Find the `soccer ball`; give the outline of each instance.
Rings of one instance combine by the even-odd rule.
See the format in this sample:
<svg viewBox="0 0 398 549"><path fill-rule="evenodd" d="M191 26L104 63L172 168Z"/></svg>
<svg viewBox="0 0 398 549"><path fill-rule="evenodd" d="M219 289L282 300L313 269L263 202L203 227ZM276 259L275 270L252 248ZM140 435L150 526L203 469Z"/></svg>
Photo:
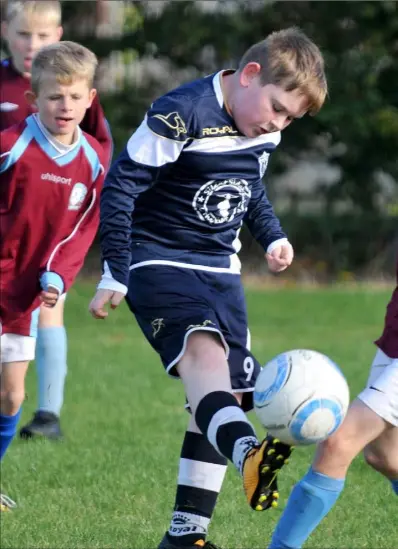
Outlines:
<svg viewBox="0 0 398 549"><path fill-rule="evenodd" d="M326 439L340 426L346 414L349 403L349 389L345 378L339 368L330 358L316 351L299 349L282 353L269 362L264 366L257 379L254 392L254 408L259 420L269 433L283 442L292 445L309 445Z"/></svg>

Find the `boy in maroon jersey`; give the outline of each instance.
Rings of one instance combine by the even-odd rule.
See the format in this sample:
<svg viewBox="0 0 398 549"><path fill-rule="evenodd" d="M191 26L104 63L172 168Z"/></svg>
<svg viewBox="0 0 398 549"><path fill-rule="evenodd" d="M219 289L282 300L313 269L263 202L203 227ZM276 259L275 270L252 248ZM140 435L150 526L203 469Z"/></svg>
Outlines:
<svg viewBox="0 0 398 549"><path fill-rule="evenodd" d="M51 0L39 1L30 1L10 0L7 4L2 25L2 33L7 43L11 56L0 63L0 131L22 121L37 109L27 101L25 94L30 88L30 74L33 55L43 46L57 42L62 35L60 2ZM63 402L64 385L67 368L67 339L63 320L64 302L65 294L53 309L41 307L38 335L36 363L38 378L38 407L32 421L21 430L21 436L28 438L38 434L50 438L57 438L61 435L59 418ZM81 124L81 129L96 138L105 151L107 168L112 152L112 142L107 123L96 95L90 108L88 108Z"/></svg>
<svg viewBox="0 0 398 549"><path fill-rule="evenodd" d="M97 230L99 206L98 199L103 182L105 157L103 149L93 137L81 131L79 125L96 94L92 86L97 63L95 55L87 48L72 42L61 42L42 48L32 61L32 91L26 94L28 101L37 107L38 112L0 134L0 206L1 220L0 251L0 296L1 348L0 459L3 457L16 432L19 415L25 392L24 381L29 361L34 358L39 306L41 301L46 308L54 307L63 293L68 290L79 271ZM7 497L1 501L2 510L9 507L10 501Z"/></svg>
<svg viewBox="0 0 398 549"><path fill-rule="evenodd" d="M398 496L398 264L397 266L397 285L387 307L383 332L380 338L375 341L377 348L366 386L353 401L345 419L337 431L326 440L319 444L314 460L308 472L294 487L273 535L269 549L300 549L325 516L331 511L343 490L347 472L353 460L362 452L368 464L390 481L393 490Z"/></svg>

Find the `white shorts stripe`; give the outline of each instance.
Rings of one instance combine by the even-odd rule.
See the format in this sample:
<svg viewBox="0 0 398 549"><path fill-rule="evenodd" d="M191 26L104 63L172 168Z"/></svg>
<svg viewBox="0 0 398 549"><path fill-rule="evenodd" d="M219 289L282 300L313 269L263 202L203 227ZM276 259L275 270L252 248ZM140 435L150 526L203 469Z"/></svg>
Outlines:
<svg viewBox="0 0 398 549"><path fill-rule="evenodd" d="M183 343L182 349L178 355L171 363L167 365L166 370L168 374L173 367L178 364L185 352L189 335L194 332L199 331L213 332L219 334L222 343L224 347L227 360L229 356L229 347L223 335L220 330L213 328L199 326L191 329L186 332ZM173 376L171 377L176 377L171 374L169 374Z"/></svg>

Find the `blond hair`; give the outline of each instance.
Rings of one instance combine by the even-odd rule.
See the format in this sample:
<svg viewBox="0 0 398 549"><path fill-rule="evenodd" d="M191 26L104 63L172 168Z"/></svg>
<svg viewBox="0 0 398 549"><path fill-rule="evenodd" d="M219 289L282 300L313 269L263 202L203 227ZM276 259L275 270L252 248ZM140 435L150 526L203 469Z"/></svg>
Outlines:
<svg viewBox="0 0 398 549"><path fill-rule="evenodd" d="M293 27L287 29L271 33L267 38L248 49L241 59L239 66L239 72L250 62L257 62L261 67L259 75L261 85L271 84L280 86L286 91L297 90L308 99L308 112L313 115L319 111L325 100L327 93L327 82L324 69L324 60L320 50L300 29Z"/></svg>
<svg viewBox="0 0 398 549"><path fill-rule="evenodd" d="M39 90L41 81L43 76L50 75L55 76L58 83L65 85L69 85L76 80L82 79L87 80L89 87L92 87L98 62L95 54L85 47L74 42L68 41L62 41L41 48L34 58L32 63L31 80L32 90L37 94Z"/></svg>
<svg viewBox="0 0 398 549"><path fill-rule="evenodd" d="M61 19L62 15L61 10L61 2L54 0L7 0L5 7L5 21L9 23L17 16L22 13L27 17L37 16L44 17L51 19L54 23L57 26L61 25Z"/></svg>

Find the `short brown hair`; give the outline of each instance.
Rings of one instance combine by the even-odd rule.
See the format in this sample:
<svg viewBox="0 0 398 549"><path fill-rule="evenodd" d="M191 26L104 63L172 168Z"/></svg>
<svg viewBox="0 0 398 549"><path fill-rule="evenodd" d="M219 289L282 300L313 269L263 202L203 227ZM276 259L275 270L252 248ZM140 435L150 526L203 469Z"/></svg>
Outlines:
<svg viewBox="0 0 398 549"><path fill-rule="evenodd" d="M308 98L308 112L313 115L319 111L325 100L327 93L327 82L324 69L324 60L321 52L316 44L312 41L298 28L294 27L271 33L262 41L257 43L247 50L239 63L239 72L250 62L256 62L262 67L259 76L262 85L271 84L280 86L286 91L298 90Z"/></svg>
<svg viewBox="0 0 398 549"><path fill-rule="evenodd" d="M61 3L56 0L7 0L4 11L5 15L5 21L8 23L14 19L18 15L22 13L27 16L37 15L43 17L50 17L53 19L56 26L61 25Z"/></svg>
<svg viewBox="0 0 398 549"><path fill-rule="evenodd" d="M87 80L89 87L92 87L98 62L95 54L85 47L74 42L68 41L61 41L41 48L34 58L32 64L31 85L33 91L37 94L39 90L41 80L44 74L49 74L54 75L59 83L68 85L77 79L83 79Z"/></svg>

